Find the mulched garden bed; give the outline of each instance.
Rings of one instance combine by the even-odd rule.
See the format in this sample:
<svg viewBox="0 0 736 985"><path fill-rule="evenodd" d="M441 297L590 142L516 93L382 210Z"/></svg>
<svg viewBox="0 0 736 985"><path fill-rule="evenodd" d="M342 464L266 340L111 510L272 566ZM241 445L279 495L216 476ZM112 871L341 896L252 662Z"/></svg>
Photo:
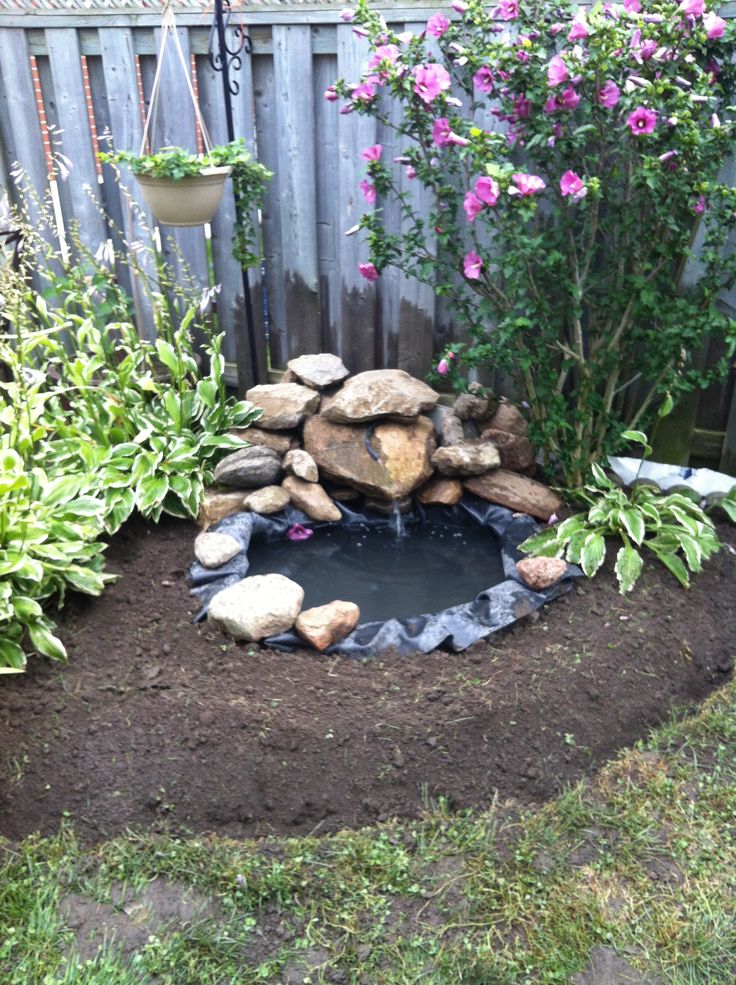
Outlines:
<svg viewBox="0 0 736 985"><path fill-rule="evenodd" d="M84 839L96 842L136 825L186 832L214 831L228 836L321 832L370 823L394 815L411 816L443 797L451 809L487 805L495 794L535 802L549 797L635 740L678 707L690 708L731 675L736 643L736 556L724 549L685 592L664 569L649 564L632 599L619 596L610 564L600 575L523 621L460 654L439 651L403 658L384 653L370 662L323 656L308 650L286 654L232 641L190 620L196 608L185 581L196 530L191 524L165 519L157 528L135 520L115 537L108 551L109 569L123 576L99 599L71 598L60 628L71 658L67 666L34 659L26 676L0 680L0 834L16 840L37 829L50 834L68 817ZM734 545L736 529L724 525L720 538Z"/></svg>

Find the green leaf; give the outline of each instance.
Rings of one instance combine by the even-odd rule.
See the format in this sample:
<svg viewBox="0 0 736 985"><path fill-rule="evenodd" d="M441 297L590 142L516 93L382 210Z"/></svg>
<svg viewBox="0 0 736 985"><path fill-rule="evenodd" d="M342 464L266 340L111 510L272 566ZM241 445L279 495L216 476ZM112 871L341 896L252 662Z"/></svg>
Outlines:
<svg viewBox="0 0 736 985"><path fill-rule="evenodd" d="M120 527L131 515L135 506L135 496L133 490L128 488L121 491L120 495L115 498L107 516L105 520L105 526L108 533L115 533Z"/></svg>
<svg viewBox="0 0 736 985"><path fill-rule="evenodd" d="M674 406L674 402L670 393L668 392L658 412L658 418L661 419L668 416L672 411Z"/></svg>
<svg viewBox="0 0 736 985"><path fill-rule="evenodd" d="M685 533L680 534L680 543L687 565L692 572L696 573L702 570L702 551L697 540Z"/></svg>
<svg viewBox="0 0 736 985"><path fill-rule="evenodd" d="M169 369L175 381L178 381L181 374L180 362L175 349L170 343L160 338L156 338L155 347L159 358L164 365Z"/></svg>
<svg viewBox="0 0 736 985"><path fill-rule="evenodd" d="M37 651L55 660L64 660L68 657L62 642L45 627L40 623L30 623L27 628L33 644Z"/></svg>
<svg viewBox="0 0 736 985"><path fill-rule="evenodd" d="M40 618L43 614L43 610L37 601L31 598L19 595L15 595L12 599L12 607L19 621L24 622Z"/></svg>
<svg viewBox="0 0 736 985"><path fill-rule="evenodd" d="M597 572L601 566L605 558L606 548L604 535L597 531L592 531L586 538L582 546L580 561L583 571L587 577L592 578Z"/></svg>
<svg viewBox="0 0 736 985"><path fill-rule="evenodd" d="M62 572L64 579L68 582L71 587L83 593L96 596L102 593L106 581L111 580L109 576L104 576L87 568L76 565L71 565Z"/></svg>
<svg viewBox="0 0 736 985"><path fill-rule="evenodd" d="M643 445L644 451L644 455L645 457L651 454L652 449L648 442L647 436L643 432L636 430L626 430L621 433L622 439Z"/></svg>
<svg viewBox="0 0 736 985"><path fill-rule="evenodd" d="M689 588L689 578L687 569L681 558L674 553L666 552L654 549L654 552L662 563L677 579L683 587ZM645 546L652 546L649 543Z"/></svg>
<svg viewBox="0 0 736 985"><path fill-rule="evenodd" d="M210 409L214 409L218 396L218 387L215 381L211 379L200 379L197 384L196 391L199 398L204 406Z"/></svg>
<svg viewBox="0 0 736 985"><path fill-rule="evenodd" d="M619 515L621 524L632 539L636 544L640 545L644 538L646 531L645 523L639 510L632 508L624 508L619 511Z"/></svg>
<svg viewBox="0 0 736 985"><path fill-rule="evenodd" d="M136 489L135 495L138 508L144 516L152 515L155 509L160 506L169 490L169 479L165 474L142 479Z"/></svg>
<svg viewBox="0 0 736 985"><path fill-rule="evenodd" d="M518 549L524 553L533 554L540 556L555 556L561 548L557 538L557 528L552 527L541 530L524 541L519 545Z"/></svg>
<svg viewBox="0 0 736 985"><path fill-rule="evenodd" d="M634 548L629 545L624 545L618 550L615 568L615 572L618 580L620 593L625 594L631 590L638 579L641 573L643 565L643 561L639 553Z"/></svg>
<svg viewBox="0 0 736 985"><path fill-rule="evenodd" d="M54 505L66 503L78 496L82 489L88 481L87 476L80 474L70 474L54 479L48 483L43 492L43 500L46 505Z"/></svg>
<svg viewBox="0 0 736 985"><path fill-rule="evenodd" d="M610 479L606 476L605 472L602 467L595 462L591 464L591 472L598 487L605 489L610 489L614 488L613 484Z"/></svg>
<svg viewBox="0 0 736 985"><path fill-rule="evenodd" d="M26 664L26 656L20 645L5 637L0 637L0 674L16 673L22 672L25 668Z"/></svg>

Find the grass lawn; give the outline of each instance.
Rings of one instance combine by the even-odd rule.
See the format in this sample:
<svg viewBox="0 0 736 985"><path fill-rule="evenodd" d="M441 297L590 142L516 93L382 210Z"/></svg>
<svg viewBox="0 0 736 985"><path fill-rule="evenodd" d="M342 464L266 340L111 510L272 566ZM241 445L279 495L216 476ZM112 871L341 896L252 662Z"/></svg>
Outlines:
<svg viewBox="0 0 736 985"><path fill-rule="evenodd" d="M498 803L482 814L450 815L441 804L428 804L425 819L325 837L238 842L199 836L183 839L137 832L85 851L68 828L52 839L28 838L23 844L0 843L0 981L5 985L244 985L251 983L346 983L508 985L595 982L595 957L623 961L636 981L664 985L732 985L736 977L736 685L730 684L711 698L697 716L669 723L636 749L623 754L597 776L536 811L523 811L514 803Z"/></svg>

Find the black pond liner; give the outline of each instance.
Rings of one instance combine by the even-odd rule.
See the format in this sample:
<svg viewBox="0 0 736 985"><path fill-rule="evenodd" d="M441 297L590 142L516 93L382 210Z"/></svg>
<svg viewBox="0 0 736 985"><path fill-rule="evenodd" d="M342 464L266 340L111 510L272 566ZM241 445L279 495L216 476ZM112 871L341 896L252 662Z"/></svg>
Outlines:
<svg viewBox="0 0 736 985"><path fill-rule="evenodd" d="M484 528L495 534L499 541L504 580L480 592L470 601L454 605L434 613L362 623L348 636L324 652L359 658L372 657L390 648L400 655L419 652L427 653L442 646L459 651L522 618L570 589L573 579L582 576L580 569L570 564L560 580L544 591L534 592L525 585L516 571L516 562L525 556L517 547L540 527L529 515L514 514L507 509L466 494L456 506L417 506L401 518L406 527L422 524L436 524L460 530ZM246 577L249 567L248 551L253 537L273 541L282 540L293 525L298 524L316 531L340 526L355 530L357 536L371 530L395 530L396 519L367 510L359 510L337 503L343 517L340 524L317 523L291 506L271 517L244 511L227 517L210 528L214 532L226 533L238 540L243 549L232 560L216 569L208 569L194 561L189 572L193 593L204 604L195 619L204 619L212 597L226 587ZM295 633L287 632L263 640L267 647L284 650L304 649L307 643ZM334 597L342 597L337 585ZM300 543L293 543L296 552Z"/></svg>

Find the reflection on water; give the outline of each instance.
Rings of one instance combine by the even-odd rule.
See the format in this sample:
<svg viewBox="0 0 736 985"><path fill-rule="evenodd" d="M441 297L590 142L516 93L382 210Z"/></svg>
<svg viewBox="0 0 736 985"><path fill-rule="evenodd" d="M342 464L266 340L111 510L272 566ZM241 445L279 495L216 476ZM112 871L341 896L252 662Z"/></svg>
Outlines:
<svg viewBox="0 0 736 985"><path fill-rule="evenodd" d="M305 590L304 609L338 599L354 601L361 607L361 622L377 621L395 617L402 618L435 612L447 607L472 600L479 592L504 580L499 541L492 532L477 527L460 529L438 524L403 528L401 537L394 529L340 528L317 530L309 540L299 542L254 540L249 549L249 575L278 572L299 583Z"/></svg>

